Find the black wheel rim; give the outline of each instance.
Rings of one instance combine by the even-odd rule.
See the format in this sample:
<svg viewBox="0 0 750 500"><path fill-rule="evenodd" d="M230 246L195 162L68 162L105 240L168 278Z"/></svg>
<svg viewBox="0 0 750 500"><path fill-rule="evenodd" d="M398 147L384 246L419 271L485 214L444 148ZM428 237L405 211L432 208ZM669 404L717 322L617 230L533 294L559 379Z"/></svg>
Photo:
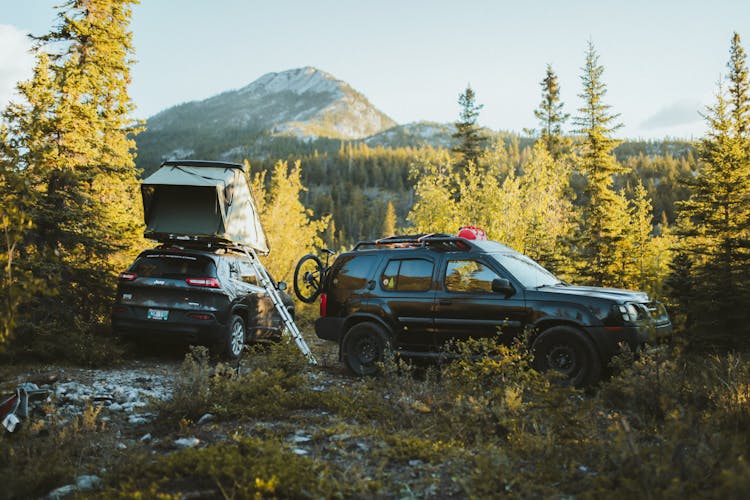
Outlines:
<svg viewBox="0 0 750 500"><path fill-rule="evenodd" d="M379 351L379 345L376 339L369 335L358 338L354 346L354 352L360 364L364 366L368 366L378 361L380 356Z"/></svg>
<svg viewBox="0 0 750 500"><path fill-rule="evenodd" d="M548 367L568 376L575 374L579 369L579 364L578 353L574 346L566 344L559 344L551 347L546 357Z"/></svg>

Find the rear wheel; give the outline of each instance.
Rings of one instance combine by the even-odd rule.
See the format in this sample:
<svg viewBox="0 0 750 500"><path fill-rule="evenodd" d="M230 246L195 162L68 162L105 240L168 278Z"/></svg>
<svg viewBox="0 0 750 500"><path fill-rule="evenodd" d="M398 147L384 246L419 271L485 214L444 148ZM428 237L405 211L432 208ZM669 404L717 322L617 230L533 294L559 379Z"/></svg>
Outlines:
<svg viewBox="0 0 750 500"><path fill-rule="evenodd" d="M345 337L343 346L343 357L348 368L357 375L375 375L378 371L378 364L384 360L386 352L390 350L390 345L385 329L376 324L367 322L357 324L350 328Z"/></svg>
<svg viewBox="0 0 750 500"><path fill-rule="evenodd" d="M241 356L245 343L246 332L245 323L242 317L238 315L233 315L230 322L228 330L221 344L220 355L227 360L236 360Z"/></svg>
<svg viewBox="0 0 750 500"><path fill-rule="evenodd" d="M311 253L303 257L298 263L295 269L294 274L293 286L296 295L302 302L309 303L313 303L321 291L323 272L323 265L319 258Z"/></svg>
<svg viewBox="0 0 750 500"><path fill-rule="evenodd" d="M565 377L567 384L574 385L579 387L591 385L599 381L602 370L602 363L592 342L587 338L583 332L575 328L566 326L557 326L544 331L535 340L532 347L534 355L534 368L540 371L555 370Z"/></svg>

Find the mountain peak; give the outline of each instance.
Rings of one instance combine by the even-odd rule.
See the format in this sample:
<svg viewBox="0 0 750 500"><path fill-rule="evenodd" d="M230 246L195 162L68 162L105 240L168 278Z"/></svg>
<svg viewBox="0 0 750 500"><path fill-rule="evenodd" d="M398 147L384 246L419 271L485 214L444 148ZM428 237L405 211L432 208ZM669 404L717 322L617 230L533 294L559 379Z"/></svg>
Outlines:
<svg viewBox="0 0 750 500"><path fill-rule="evenodd" d="M336 79L332 75L313 67L308 66L280 72L267 73L239 91L240 94L251 93L273 93L287 91L300 95L309 92L315 93L336 92L343 86L349 87L348 85Z"/></svg>
<svg viewBox="0 0 750 500"><path fill-rule="evenodd" d="M142 155L147 148L146 144L153 144L154 150L147 153L161 159L190 158L202 150L189 142L186 137L201 137L210 144L211 157L235 160L260 147L264 137L293 137L307 141L320 138L347 139L362 139L395 126L395 122L376 108L361 94L344 82L317 68L307 66L300 68L266 74L239 90L230 90L204 100L185 103L162 111L148 120L146 132L139 135L139 151Z"/></svg>

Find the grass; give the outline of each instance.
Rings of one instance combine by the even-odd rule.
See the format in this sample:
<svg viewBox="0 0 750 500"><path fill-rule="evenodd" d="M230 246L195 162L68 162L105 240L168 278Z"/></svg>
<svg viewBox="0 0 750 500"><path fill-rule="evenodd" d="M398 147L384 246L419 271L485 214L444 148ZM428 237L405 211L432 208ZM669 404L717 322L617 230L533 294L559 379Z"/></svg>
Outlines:
<svg viewBox="0 0 750 500"><path fill-rule="evenodd" d="M750 362L745 355L690 356L673 347L632 359L627 353L617 360L613 377L587 392L565 387L529 368L529 353L517 346L511 348L481 342L460 346L460 359L447 365L417 369L397 360L386 360L379 378L344 377L333 362L311 369L293 344L274 345L246 356L239 368L212 363L204 351L196 350L183 362L173 400L158 405L159 416L151 431L166 444L178 437L201 436L200 446L179 451L168 445L136 448L109 464L101 497L146 498L198 495L232 498L440 497L475 498L513 497L654 498L702 497L743 498L750 494L750 431ZM98 416L91 414L71 428L49 424L0 439L0 449L8 460L0 465L0 475L8 478L17 497L22 484L37 496L106 461L96 449ZM213 423L200 425L195 422L206 412L215 415Z"/></svg>

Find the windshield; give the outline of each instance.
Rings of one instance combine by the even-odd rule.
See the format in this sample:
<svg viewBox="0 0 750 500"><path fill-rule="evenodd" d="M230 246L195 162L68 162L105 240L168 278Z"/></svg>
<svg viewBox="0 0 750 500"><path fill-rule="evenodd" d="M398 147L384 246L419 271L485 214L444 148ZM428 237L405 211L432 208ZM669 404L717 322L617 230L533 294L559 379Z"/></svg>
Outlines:
<svg viewBox="0 0 750 500"><path fill-rule="evenodd" d="M499 263L511 274L526 288L535 288L543 286L554 286L562 282L550 272L528 257L518 253L495 253L490 256Z"/></svg>

